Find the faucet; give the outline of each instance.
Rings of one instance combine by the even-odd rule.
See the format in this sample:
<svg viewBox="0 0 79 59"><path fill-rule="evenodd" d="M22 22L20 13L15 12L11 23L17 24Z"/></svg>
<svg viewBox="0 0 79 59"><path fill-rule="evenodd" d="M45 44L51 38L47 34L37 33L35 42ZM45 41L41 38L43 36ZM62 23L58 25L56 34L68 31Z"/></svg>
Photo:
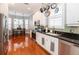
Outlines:
<svg viewBox="0 0 79 59"><path fill-rule="evenodd" d="M70 30L71 34L73 31L71 28Z"/></svg>
<svg viewBox="0 0 79 59"><path fill-rule="evenodd" d="M53 32L52 30L53 34L55 31L55 27L53 27Z"/></svg>

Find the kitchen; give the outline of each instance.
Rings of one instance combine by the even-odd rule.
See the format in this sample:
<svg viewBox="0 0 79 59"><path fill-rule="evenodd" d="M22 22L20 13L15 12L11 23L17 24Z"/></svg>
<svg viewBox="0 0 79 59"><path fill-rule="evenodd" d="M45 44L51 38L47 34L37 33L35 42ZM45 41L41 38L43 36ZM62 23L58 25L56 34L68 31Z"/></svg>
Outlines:
<svg viewBox="0 0 79 59"><path fill-rule="evenodd" d="M6 30L5 34L7 34L7 39L5 40L9 40L12 35L18 36L18 33L21 33L21 35L25 36L29 35L38 46L49 54L52 55L79 55L79 18L78 20L79 16L78 17L79 13L79 4L77 3L14 3L16 4L11 5L13 4L1 4L0 7L1 7L0 9L0 13L6 15L7 19L5 18L7 22L7 25L5 26ZM6 47L3 44L4 44L3 40L6 38L3 39L3 37L4 37L2 33L5 31L1 30L2 32L0 35L1 38L1 35L2 37L1 42L2 46L0 47ZM20 29L20 27L23 29L17 30L16 30L19 26ZM4 25L0 25L1 29L2 27ZM37 52L40 53L41 55L41 52ZM5 10L2 9L6 8L5 9ZM6 23L5 20L4 22ZM2 50L4 51L3 48Z"/></svg>

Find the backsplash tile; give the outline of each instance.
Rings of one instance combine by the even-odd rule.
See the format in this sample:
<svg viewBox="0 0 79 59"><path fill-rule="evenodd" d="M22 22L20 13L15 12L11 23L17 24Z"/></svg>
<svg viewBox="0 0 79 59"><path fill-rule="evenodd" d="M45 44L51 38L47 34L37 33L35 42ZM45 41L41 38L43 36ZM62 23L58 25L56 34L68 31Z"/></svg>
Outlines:
<svg viewBox="0 0 79 59"><path fill-rule="evenodd" d="M68 27L66 26L64 31L69 32L72 30L73 33L75 33L79 34L79 27Z"/></svg>

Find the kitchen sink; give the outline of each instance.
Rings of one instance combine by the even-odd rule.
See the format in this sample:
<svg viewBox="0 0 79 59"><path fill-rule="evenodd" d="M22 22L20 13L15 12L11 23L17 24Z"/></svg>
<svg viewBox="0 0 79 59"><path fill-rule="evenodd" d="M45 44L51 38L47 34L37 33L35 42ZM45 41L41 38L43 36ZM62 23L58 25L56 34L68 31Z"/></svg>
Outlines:
<svg viewBox="0 0 79 59"><path fill-rule="evenodd" d="M59 36L59 34L51 33L45 33L49 35Z"/></svg>

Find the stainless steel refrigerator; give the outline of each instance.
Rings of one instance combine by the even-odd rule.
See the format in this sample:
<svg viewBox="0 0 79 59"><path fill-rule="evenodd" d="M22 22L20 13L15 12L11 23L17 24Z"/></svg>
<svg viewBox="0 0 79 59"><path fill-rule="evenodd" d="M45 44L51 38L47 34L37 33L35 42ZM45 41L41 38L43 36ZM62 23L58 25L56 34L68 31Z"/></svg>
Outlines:
<svg viewBox="0 0 79 59"><path fill-rule="evenodd" d="M7 21L7 16L5 16L5 15L0 13L0 55L2 55L7 54L8 48L8 34Z"/></svg>

